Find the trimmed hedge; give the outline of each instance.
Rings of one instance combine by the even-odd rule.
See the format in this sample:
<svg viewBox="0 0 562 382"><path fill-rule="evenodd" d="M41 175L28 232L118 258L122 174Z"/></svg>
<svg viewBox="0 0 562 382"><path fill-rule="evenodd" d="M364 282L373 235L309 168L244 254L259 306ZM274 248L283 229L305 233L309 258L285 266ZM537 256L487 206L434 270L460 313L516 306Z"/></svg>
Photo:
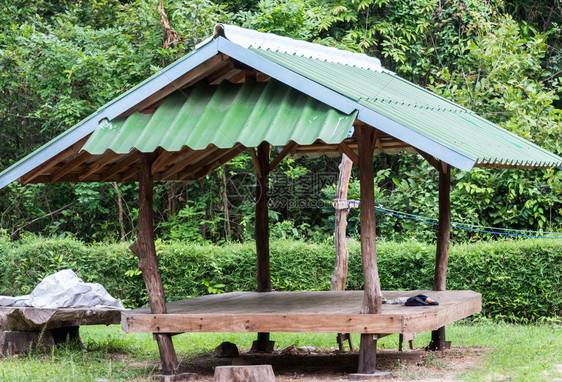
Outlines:
<svg viewBox="0 0 562 382"><path fill-rule="evenodd" d="M483 293L483 314L494 318L521 321L562 315L562 240L520 240L510 241L484 242L451 246L449 257L448 289L469 289ZM114 296L121 299L127 307L138 307L148 302L141 274L137 267L137 260L124 244L87 244L71 239L47 239L32 237L12 243L0 237L0 294L11 295L28 294L43 277L67 267L73 269L87 282L99 282ZM228 244L222 246L175 243L165 244L158 242L157 246L166 294L170 301L203 294L255 289L255 254L254 243ZM332 243L317 244L300 241L273 241L271 245L271 270L274 290L329 290L334 258ZM412 241L398 243L385 241L377 243L379 270L383 289L432 289L435 246ZM362 289L362 275L359 243L353 242L349 244L350 255L348 289Z"/></svg>

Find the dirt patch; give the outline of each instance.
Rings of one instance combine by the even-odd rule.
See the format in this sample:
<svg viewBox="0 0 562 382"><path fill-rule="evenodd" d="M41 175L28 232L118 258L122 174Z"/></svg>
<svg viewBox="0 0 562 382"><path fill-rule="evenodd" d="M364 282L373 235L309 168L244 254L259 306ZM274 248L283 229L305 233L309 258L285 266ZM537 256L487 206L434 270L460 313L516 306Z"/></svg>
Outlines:
<svg viewBox="0 0 562 382"><path fill-rule="evenodd" d="M200 381L213 381L214 367L224 365L246 365L271 364L278 381L299 381L303 382L348 380L348 374L356 372L358 363L358 352L352 352L321 351L281 353L279 350L272 354L249 354L243 351L238 358L218 358L212 354L199 357L188 363L181 366L181 372L198 372ZM392 372L392 381L408 381L415 380L420 382L453 381L456 375L466 370L478 368L478 361L487 349L479 347L456 347L444 352L406 351L402 352L387 350L379 350L377 354L377 367L381 370Z"/></svg>

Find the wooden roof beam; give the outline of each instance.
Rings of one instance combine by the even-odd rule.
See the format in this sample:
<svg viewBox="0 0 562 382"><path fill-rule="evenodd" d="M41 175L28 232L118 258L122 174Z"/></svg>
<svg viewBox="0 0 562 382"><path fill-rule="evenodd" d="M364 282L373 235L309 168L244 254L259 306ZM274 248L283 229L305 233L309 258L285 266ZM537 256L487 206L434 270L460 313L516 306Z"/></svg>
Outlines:
<svg viewBox="0 0 562 382"><path fill-rule="evenodd" d="M54 156L49 160L40 165L29 172L22 177L21 180L24 185L29 183L37 177L47 171L51 169L59 163L63 161L71 156L75 154L80 150L91 134L83 138L62 151Z"/></svg>
<svg viewBox="0 0 562 382"><path fill-rule="evenodd" d="M345 155L349 158L350 158L354 165L359 166L359 158L357 154L351 148L348 144L343 141L338 145L338 146Z"/></svg>
<svg viewBox="0 0 562 382"><path fill-rule="evenodd" d="M205 155L201 156L201 161L200 159L197 163L193 163L185 167L179 173L176 180L183 180L190 177L192 175L211 163L223 157L230 149L219 149L214 146L214 150L209 152L204 152Z"/></svg>
<svg viewBox="0 0 562 382"><path fill-rule="evenodd" d="M122 182L132 181L132 177L133 178L138 175L138 170L137 166L131 166L119 176L119 181Z"/></svg>
<svg viewBox="0 0 562 382"><path fill-rule="evenodd" d="M257 177L260 178L261 178L261 169L259 163L258 156L257 158L256 148L250 147L248 150L250 154L256 173Z"/></svg>
<svg viewBox="0 0 562 382"><path fill-rule="evenodd" d="M87 178L91 175L98 171L121 155L111 151L109 153L105 153L102 157L91 165L89 167L84 173L80 174L79 179L81 181Z"/></svg>
<svg viewBox="0 0 562 382"><path fill-rule="evenodd" d="M213 153L219 149L213 146L212 148L203 150L192 151L182 160L181 160L161 174L160 179L167 180L183 170L191 165L196 161L201 158L203 158Z"/></svg>
<svg viewBox="0 0 562 382"><path fill-rule="evenodd" d="M134 150L134 151L130 152L127 156L117 163L112 166L105 172L101 174L100 178L102 183L108 180L129 167L131 165L138 159L138 151Z"/></svg>
<svg viewBox="0 0 562 382"><path fill-rule="evenodd" d="M273 171L282 160L294 150L297 145L297 143L293 141L290 141L290 142L286 144L282 151L269 163L269 172Z"/></svg>
<svg viewBox="0 0 562 382"><path fill-rule="evenodd" d="M208 60L187 73L154 93L142 101L118 116L120 117L127 116L131 114L135 111L143 110L158 102L173 92L197 82L215 71L221 69L224 65L229 65L228 56L221 54L217 54Z"/></svg>
<svg viewBox="0 0 562 382"><path fill-rule="evenodd" d="M237 145L236 148L232 149L221 158L214 162L209 165L203 167L200 171L195 174L195 179L200 179L204 177L210 173L214 171L234 158L242 153L247 148L241 145Z"/></svg>
<svg viewBox="0 0 562 382"><path fill-rule="evenodd" d="M429 154L421 150L414 147L414 148L418 153L421 156L427 161L437 170L439 170L439 161L435 158Z"/></svg>
<svg viewBox="0 0 562 382"><path fill-rule="evenodd" d="M49 179L49 182L55 182L62 178L65 175L75 169L79 166L85 162L90 158L91 158L91 154L87 152L83 151L76 156L68 162L61 166L57 171L52 173Z"/></svg>

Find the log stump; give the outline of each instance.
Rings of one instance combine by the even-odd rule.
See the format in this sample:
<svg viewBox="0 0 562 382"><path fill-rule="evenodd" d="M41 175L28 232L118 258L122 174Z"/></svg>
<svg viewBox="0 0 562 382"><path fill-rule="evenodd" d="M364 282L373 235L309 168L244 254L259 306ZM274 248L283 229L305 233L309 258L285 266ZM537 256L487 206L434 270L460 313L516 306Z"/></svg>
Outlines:
<svg viewBox="0 0 562 382"><path fill-rule="evenodd" d="M215 369L214 378L214 382L275 382L276 379L271 365L253 365L249 366L217 366Z"/></svg>

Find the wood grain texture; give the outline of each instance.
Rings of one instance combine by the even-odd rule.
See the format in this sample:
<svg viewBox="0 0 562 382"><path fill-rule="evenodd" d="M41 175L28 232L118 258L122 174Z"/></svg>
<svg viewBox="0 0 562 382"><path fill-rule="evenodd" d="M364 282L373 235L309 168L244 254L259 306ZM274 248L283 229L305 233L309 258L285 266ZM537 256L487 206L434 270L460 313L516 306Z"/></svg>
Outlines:
<svg viewBox="0 0 562 382"><path fill-rule="evenodd" d="M448 257L450 242L451 214L450 195L451 179L450 166L441 160L436 167L439 173L439 217L437 238L436 247L436 257L433 289L439 291L446 290L446 283L448 263ZM432 333L432 339L429 345L429 350L444 350L446 345L446 334L444 326L436 328Z"/></svg>
<svg viewBox="0 0 562 382"><path fill-rule="evenodd" d="M87 325L110 324L116 324L120 323L121 315L121 310L89 309L73 309L69 308L53 309L39 309L31 307L0 307L0 331L28 331L66 327Z"/></svg>
<svg viewBox="0 0 562 382"><path fill-rule="evenodd" d="M269 164L270 152L269 154L270 145L266 142L262 142L257 149L257 156L261 177L257 177L256 200L256 213L255 235L257 258L257 292L271 292L270 258L269 249L269 222L268 213L269 191Z"/></svg>
<svg viewBox="0 0 562 382"><path fill-rule="evenodd" d="M246 292L238 292L205 296L173 302L167 304L168 315L154 315L146 308L122 312L122 327L125 332L165 332L172 333L195 332L221 332L225 331L268 332L369 333L385 334L398 333L416 333L430 330L466 317L481 310L481 294L470 291L440 291L415 290L411 291L383 291L383 297L390 300L402 297L410 297L419 294L425 294L441 303L437 306L413 307L398 305L383 304L381 314L361 314L363 291L319 292L272 292L268 293Z"/></svg>
<svg viewBox="0 0 562 382"><path fill-rule="evenodd" d="M381 312L382 298L378 269L376 251L376 228L374 194L374 179L373 156L375 141L375 129L369 126L362 126L357 129L358 142L359 146L360 196L361 207L360 214L361 244L361 252L363 268L364 284L364 298L363 302L362 313L376 314Z"/></svg>
<svg viewBox="0 0 562 382"><path fill-rule="evenodd" d="M215 369L214 378L214 382L275 382L276 379L271 365L250 365L246 366L217 366Z"/></svg>
<svg viewBox="0 0 562 382"><path fill-rule="evenodd" d="M444 166L438 166L439 174L439 219L436 250L436 259L434 280L433 289L439 291L446 290L446 279L448 263L448 255L450 243L451 210L450 199L451 176L450 171L450 166L443 162Z"/></svg>
<svg viewBox="0 0 562 382"><path fill-rule="evenodd" d="M126 332L178 333L183 332L285 332L306 333L310 332L331 333L347 332L368 333L396 333L401 331L402 325L401 315L334 314L330 315L316 314L270 314L256 313L254 314L209 314L205 315L191 314L172 314L158 315L150 314L125 316L122 321Z"/></svg>
<svg viewBox="0 0 562 382"><path fill-rule="evenodd" d="M139 162L139 192L138 237L137 241L130 246L131 251L137 255L139 259L139 268L142 272L149 297L150 308L152 313L163 314L167 313L166 303L162 281L158 266L158 259L156 253L154 239L153 214L153 182L151 172L151 168L153 161L153 155L149 154L141 153ZM155 336L158 346L164 374L173 374L176 370L179 364L170 334L159 334Z"/></svg>
<svg viewBox="0 0 562 382"><path fill-rule="evenodd" d="M358 371L359 374L372 374L377 371L376 366L376 360L377 338L372 334L361 334L361 344L359 352Z"/></svg>
<svg viewBox="0 0 562 382"><path fill-rule="evenodd" d="M336 291L341 291L345 290L348 271L348 252L346 242L346 233L348 209L336 209L335 214L335 230L334 234L335 252L335 262L334 273L331 282L331 290ZM348 190L353 162L347 155L343 154L341 162L339 166L339 172L338 183L335 198L337 200L346 200L348 196Z"/></svg>

